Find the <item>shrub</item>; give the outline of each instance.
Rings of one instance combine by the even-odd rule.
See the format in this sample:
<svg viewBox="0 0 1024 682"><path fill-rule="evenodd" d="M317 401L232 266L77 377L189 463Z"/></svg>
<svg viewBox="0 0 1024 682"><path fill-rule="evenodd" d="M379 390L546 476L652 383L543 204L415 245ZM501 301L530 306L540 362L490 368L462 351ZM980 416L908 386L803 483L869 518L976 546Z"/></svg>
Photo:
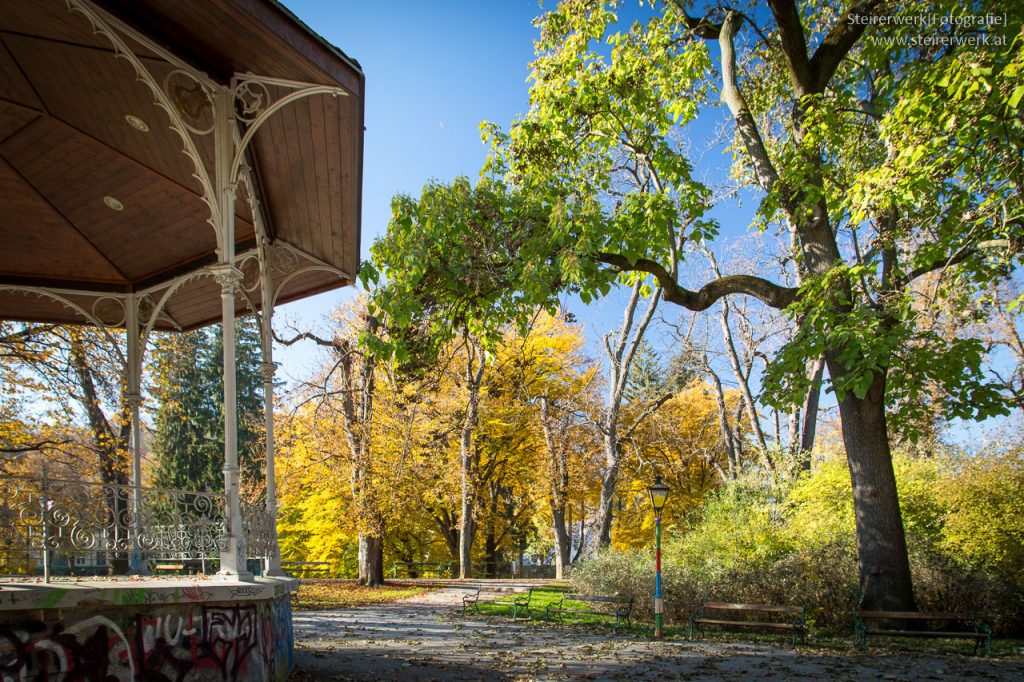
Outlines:
<svg viewBox="0 0 1024 682"><path fill-rule="evenodd" d="M724 486L688 522L689 531L680 537L666 528L663 573L667 622L684 627L691 611L707 600L801 604L809 606L811 623L821 633L849 632L851 610L858 601L858 573L851 485L847 465L840 452L821 459L814 470L787 482L749 476ZM894 460L918 606L924 610L975 612L991 620L998 634L1012 634L1024 631L1024 465L1017 453L971 457L897 455ZM653 555L652 550L623 553L604 552L584 563L572 573L573 589L594 594L634 594L638 618L652 617Z"/></svg>
<svg viewBox="0 0 1024 682"><path fill-rule="evenodd" d="M570 578L574 591L584 594L605 595L621 595L634 597L634 614L640 619L653 617L653 605L650 600L643 597L653 595L654 587L654 562L653 553L640 550L617 551L605 550L588 560L574 567L571 573Z"/></svg>

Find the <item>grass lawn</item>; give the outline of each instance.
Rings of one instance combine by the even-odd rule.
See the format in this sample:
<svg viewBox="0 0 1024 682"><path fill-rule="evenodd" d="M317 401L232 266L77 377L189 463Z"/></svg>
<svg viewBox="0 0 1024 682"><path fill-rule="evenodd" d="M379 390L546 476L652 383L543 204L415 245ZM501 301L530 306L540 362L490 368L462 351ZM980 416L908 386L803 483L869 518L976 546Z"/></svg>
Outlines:
<svg viewBox="0 0 1024 682"><path fill-rule="evenodd" d="M568 586L547 585L549 586L533 588L528 615L520 609L519 617L542 622L546 622L546 609L549 604L559 601L563 595L572 591ZM563 613L560 621L553 617L551 625L606 627L609 631L613 630L615 622L614 613L610 611L611 615L605 616L580 613ZM494 615L511 616L514 597L511 593L490 601L481 601L479 605L480 613L484 615ZM618 631L639 634L649 631L651 626L644 624L627 626L623 620ZM581 610L594 610L598 604L570 601L563 602L563 608L577 608Z"/></svg>
<svg viewBox="0 0 1024 682"><path fill-rule="evenodd" d="M297 593L292 600L293 610L322 610L392 602L428 592L431 588L415 586L398 581L388 581L383 587L367 587L359 585L355 580L325 579L302 579Z"/></svg>

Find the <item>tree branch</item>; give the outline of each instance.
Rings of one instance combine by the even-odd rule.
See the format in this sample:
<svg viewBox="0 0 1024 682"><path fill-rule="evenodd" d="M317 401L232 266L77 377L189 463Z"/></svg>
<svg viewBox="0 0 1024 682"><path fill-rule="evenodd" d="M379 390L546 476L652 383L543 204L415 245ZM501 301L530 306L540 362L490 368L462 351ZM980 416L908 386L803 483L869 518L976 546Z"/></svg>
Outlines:
<svg viewBox="0 0 1024 682"><path fill-rule="evenodd" d="M671 0L672 3L684 25L696 36L705 39L712 40L718 37L722 27L721 24L716 24L709 21L706 16L698 18L690 16L686 11L685 6L678 0Z"/></svg>
<svg viewBox="0 0 1024 682"><path fill-rule="evenodd" d="M823 93L839 65L862 35L867 25L856 21L855 17L873 15L876 8L881 4L879 0L862 0L853 3L847 11L841 15L826 35L810 60L810 67L812 79L810 92L815 93Z"/></svg>
<svg viewBox="0 0 1024 682"><path fill-rule="evenodd" d="M0 454L7 456L13 456L39 450L45 447L53 447L70 444L73 441L67 440L46 440L35 443L21 444L0 444Z"/></svg>
<svg viewBox="0 0 1024 682"><path fill-rule="evenodd" d="M290 346L301 340L310 340L321 346L328 347L335 347L338 345L332 340L325 339L310 332L302 332L289 339L284 339L277 334L276 330L272 330L273 337L276 342L285 346Z"/></svg>
<svg viewBox="0 0 1024 682"><path fill-rule="evenodd" d="M630 438L637 429L648 417L652 415L669 400L673 397L673 393L665 393L655 400L648 403L626 431L622 437L624 440Z"/></svg>
<svg viewBox="0 0 1024 682"><path fill-rule="evenodd" d="M769 157L756 123L739 89L736 77L736 57L734 43L735 35L743 19L740 14L730 11L722 25L719 40L722 57L722 67L723 83L721 99L727 106L735 119L740 135L749 154L759 183L766 192L770 192L778 179L778 174Z"/></svg>
<svg viewBox="0 0 1024 682"><path fill-rule="evenodd" d="M744 294L749 295L776 309L783 309L796 300L798 289L794 287L784 287L759 277L748 275L729 275L718 278L706 284L699 291L690 291L680 286L664 267L653 261L646 259L631 260L621 255L601 252L594 257L597 261L612 266L620 271L642 271L655 276L664 291L663 299L696 312L705 310L725 295Z"/></svg>
<svg viewBox="0 0 1024 682"><path fill-rule="evenodd" d="M1015 249L1013 243L1007 239L994 239L980 242L969 248L966 245L950 256L936 259L930 263L920 266L896 281L898 286L905 286L920 277L933 271L959 264L986 249L999 248Z"/></svg>
<svg viewBox="0 0 1024 682"><path fill-rule="evenodd" d="M786 61L791 81L795 87L797 98L802 97L812 91L813 83L812 69L807 54L807 45L798 9L792 0L770 0L768 4L775 18L781 39L783 55Z"/></svg>

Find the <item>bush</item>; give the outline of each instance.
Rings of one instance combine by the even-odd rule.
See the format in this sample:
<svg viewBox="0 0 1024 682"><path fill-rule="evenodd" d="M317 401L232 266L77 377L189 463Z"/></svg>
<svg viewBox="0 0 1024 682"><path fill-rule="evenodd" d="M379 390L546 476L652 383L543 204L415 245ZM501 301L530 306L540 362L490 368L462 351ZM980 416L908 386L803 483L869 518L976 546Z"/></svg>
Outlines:
<svg viewBox="0 0 1024 682"><path fill-rule="evenodd" d="M852 492L847 465L841 453L831 453L812 470L789 482L749 476L724 486L688 523L689 531L680 537L666 528L663 569L666 621L684 627L692 610L709 600L808 605L812 625L820 632L835 634L849 632L851 611L859 596ZM970 457L897 455L894 460L918 606L924 610L975 612L991 620L997 634L1020 634L1024 629L1024 467L1018 453ZM597 594L634 594L639 619L653 616L653 552L601 553L576 569L571 577L575 590Z"/></svg>
<svg viewBox="0 0 1024 682"><path fill-rule="evenodd" d="M654 553L637 550L617 551L605 550L594 557L574 567L570 576L571 583L575 592L583 594L604 595L621 595L634 597L634 614L638 619L653 618L653 604L646 597L654 594Z"/></svg>

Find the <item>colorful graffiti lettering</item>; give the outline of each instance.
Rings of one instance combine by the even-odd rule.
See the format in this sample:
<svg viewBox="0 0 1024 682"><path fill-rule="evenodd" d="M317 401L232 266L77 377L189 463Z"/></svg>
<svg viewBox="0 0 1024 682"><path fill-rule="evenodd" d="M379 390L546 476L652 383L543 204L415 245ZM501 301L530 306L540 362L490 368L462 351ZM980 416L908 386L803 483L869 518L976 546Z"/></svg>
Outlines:
<svg viewBox="0 0 1024 682"><path fill-rule="evenodd" d="M111 612L53 624L31 619L0 619L0 681L26 680L141 680L187 682L192 679L258 682L286 679L292 667L292 634L290 605L286 597L275 601L227 606L170 605L146 613Z"/></svg>

